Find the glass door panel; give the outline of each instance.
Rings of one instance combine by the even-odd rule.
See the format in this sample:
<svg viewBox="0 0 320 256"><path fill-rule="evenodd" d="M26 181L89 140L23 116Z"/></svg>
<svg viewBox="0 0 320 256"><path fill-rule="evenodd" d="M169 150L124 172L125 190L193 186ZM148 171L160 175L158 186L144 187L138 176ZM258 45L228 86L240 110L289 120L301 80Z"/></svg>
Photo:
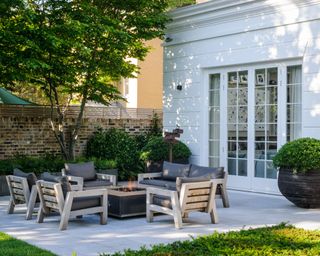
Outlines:
<svg viewBox="0 0 320 256"><path fill-rule="evenodd" d="M248 176L247 167L247 159L248 137L248 71L242 71L238 72L229 72L227 76L228 81L227 86L227 134L228 154L227 158L228 171L230 175L239 176Z"/></svg>
<svg viewBox="0 0 320 256"><path fill-rule="evenodd" d="M210 82L209 89L209 167L215 167L220 166L220 74L211 74L209 77L209 84Z"/></svg>
<svg viewBox="0 0 320 256"><path fill-rule="evenodd" d="M278 139L277 137L278 105L277 106L278 99L278 68L270 68L266 69L255 69L255 104L254 108L255 112L255 142L254 177L258 178L277 179L277 171L273 166L272 159L277 150L277 143Z"/></svg>

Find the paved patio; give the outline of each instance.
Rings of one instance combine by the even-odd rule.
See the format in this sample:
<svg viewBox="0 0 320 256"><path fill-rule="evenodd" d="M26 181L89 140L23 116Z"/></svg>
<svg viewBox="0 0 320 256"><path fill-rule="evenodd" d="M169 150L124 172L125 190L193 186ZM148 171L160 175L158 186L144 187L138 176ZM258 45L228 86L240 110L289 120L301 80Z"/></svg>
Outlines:
<svg viewBox="0 0 320 256"><path fill-rule="evenodd" d="M99 225L99 220L98 216L86 216L82 219L77 219L69 223L68 230L60 232L58 228L59 222L58 217L46 219L44 224L36 224L35 217L29 221L24 220L24 214L6 215L6 209L8 197L0 197L0 230L39 247L47 249L59 255L67 256L71 256L72 252L76 252L78 256L84 256L97 255L102 252L112 253L127 248L138 249L140 246L161 243L168 243L178 240L190 239L190 236L195 236L212 233L213 231L223 232L231 230L277 224L281 222L287 222L306 229L320 229L320 209L316 210L309 210L297 208L281 196L275 196L234 191L229 191L231 207L227 209L222 207L220 200L217 201L218 204L219 224L210 224L210 219L208 215L199 213L190 214L189 223L185 224L183 229L177 231L174 227L172 218L168 216L159 216L155 218L155 223L146 223L145 217L122 220L111 218L108 219L108 224L104 226Z"/></svg>

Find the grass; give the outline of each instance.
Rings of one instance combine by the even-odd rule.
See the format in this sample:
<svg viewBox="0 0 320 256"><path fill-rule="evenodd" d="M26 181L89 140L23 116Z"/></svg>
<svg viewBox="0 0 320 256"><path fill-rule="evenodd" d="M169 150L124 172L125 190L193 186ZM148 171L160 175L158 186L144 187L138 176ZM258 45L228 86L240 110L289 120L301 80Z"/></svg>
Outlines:
<svg viewBox="0 0 320 256"><path fill-rule="evenodd" d="M199 256L220 255L238 255L242 256L259 255L272 256L277 255L281 256L288 255L304 256L311 255L320 255L320 231L308 231L283 224L272 227L268 227L224 233L215 233L211 235L198 237L188 241L180 241L165 245L158 245L154 246L150 249L142 248L138 251L130 250L113 254L101 254L101 256L152 256L191 256L195 255Z"/></svg>
<svg viewBox="0 0 320 256"><path fill-rule="evenodd" d="M29 244L25 242L14 238L4 233L0 233L0 255L7 256L55 256L57 255L47 251L39 248Z"/></svg>

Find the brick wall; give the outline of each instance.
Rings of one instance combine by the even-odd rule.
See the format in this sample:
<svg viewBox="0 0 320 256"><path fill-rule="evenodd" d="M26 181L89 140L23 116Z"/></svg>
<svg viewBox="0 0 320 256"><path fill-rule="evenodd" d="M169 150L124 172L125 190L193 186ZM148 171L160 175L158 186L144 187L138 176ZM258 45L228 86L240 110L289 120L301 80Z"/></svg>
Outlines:
<svg viewBox="0 0 320 256"><path fill-rule="evenodd" d="M49 124L50 119L46 116L37 116L27 114L12 116L1 115L0 111L0 159L10 158L18 154L36 156L43 155L47 153L59 154L60 150ZM76 147L76 155L81 155L85 152L86 144L88 139L99 126L104 129L114 127L123 129L131 134L139 134L147 132L150 128L151 122L151 116L145 116L142 118L133 118L117 119L96 117L84 118L82 127L80 131ZM65 129L66 129L68 135L69 128L74 124L75 119L73 116L66 119Z"/></svg>

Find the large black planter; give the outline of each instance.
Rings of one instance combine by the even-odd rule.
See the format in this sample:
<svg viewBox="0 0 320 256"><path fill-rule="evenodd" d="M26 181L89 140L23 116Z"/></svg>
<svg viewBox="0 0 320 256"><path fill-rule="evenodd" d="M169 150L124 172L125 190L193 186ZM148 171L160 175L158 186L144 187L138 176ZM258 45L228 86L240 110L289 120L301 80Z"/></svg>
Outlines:
<svg viewBox="0 0 320 256"><path fill-rule="evenodd" d="M292 170L284 169L281 168L279 172L278 182L278 186L281 193L290 201L297 206L303 208L320 208L320 170L309 171L306 173L301 173L293 174Z"/></svg>

